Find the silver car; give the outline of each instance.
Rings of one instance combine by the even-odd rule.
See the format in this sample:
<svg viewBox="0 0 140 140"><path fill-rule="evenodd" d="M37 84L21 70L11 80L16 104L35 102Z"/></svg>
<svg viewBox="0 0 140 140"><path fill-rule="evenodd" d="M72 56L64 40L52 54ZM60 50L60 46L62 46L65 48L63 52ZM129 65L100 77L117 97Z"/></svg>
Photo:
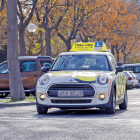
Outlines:
<svg viewBox="0 0 140 140"><path fill-rule="evenodd" d="M139 80L138 87L140 87L140 63L135 63L137 64L123 64L125 72L126 71L133 71L133 73L137 75L137 79Z"/></svg>
<svg viewBox="0 0 140 140"><path fill-rule="evenodd" d="M127 89L131 89L131 88L135 87L135 82L132 75L129 71L124 71L125 77L126 77L127 85Z"/></svg>
<svg viewBox="0 0 140 140"><path fill-rule="evenodd" d="M134 74L131 70L130 73L133 77L133 80L135 84L135 88L137 85L138 87L139 81L136 74Z"/></svg>

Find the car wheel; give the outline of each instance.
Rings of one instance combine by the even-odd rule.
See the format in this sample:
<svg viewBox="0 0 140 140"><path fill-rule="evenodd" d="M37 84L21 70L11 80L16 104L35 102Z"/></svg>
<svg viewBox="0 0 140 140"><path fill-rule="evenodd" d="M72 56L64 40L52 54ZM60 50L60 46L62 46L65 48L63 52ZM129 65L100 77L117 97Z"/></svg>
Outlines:
<svg viewBox="0 0 140 140"><path fill-rule="evenodd" d="M48 108L42 108L37 106L37 110L38 114L47 114Z"/></svg>
<svg viewBox="0 0 140 140"><path fill-rule="evenodd" d="M36 96L36 93L30 93L34 96Z"/></svg>
<svg viewBox="0 0 140 140"><path fill-rule="evenodd" d="M119 106L120 109L123 110L127 108L128 100L127 91L125 91L124 100L125 101L121 104Z"/></svg>
<svg viewBox="0 0 140 140"><path fill-rule="evenodd" d="M106 113L109 114L114 114L115 113L116 103L116 98L115 89L113 87L110 97L111 95L111 106L107 108L106 109Z"/></svg>
<svg viewBox="0 0 140 140"><path fill-rule="evenodd" d="M1 93L0 96L0 98L4 98L8 96L10 94L8 93Z"/></svg>
<svg viewBox="0 0 140 140"><path fill-rule="evenodd" d="M30 93L25 93L26 96L30 96Z"/></svg>

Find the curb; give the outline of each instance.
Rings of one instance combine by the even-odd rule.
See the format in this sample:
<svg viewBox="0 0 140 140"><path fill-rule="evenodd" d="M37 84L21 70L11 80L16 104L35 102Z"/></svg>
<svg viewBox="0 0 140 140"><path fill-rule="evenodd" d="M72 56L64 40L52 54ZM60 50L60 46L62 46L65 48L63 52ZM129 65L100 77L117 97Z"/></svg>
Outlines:
<svg viewBox="0 0 140 140"><path fill-rule="evenodd" d="M6 107L12 107L21 106L25 106L36 105L36 102L28 101L19 101L15 102L0 102L0 108L3 107L1 108Z"/></svg>

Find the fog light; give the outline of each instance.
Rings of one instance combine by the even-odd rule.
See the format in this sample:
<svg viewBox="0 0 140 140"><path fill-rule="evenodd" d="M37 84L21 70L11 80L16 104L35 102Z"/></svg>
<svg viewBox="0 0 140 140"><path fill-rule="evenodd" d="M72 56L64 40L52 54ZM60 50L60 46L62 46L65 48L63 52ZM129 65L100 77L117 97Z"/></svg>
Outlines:
<svg viewBox="0 0 140 140"><path fill-rule="evenodd" d="M45 95L43 94L41 94L40 97L41 100L45 100Z"/></svg>
<svg viewBox="0 0 140 140"><path fill-rule="evenodd" d="M100 94L99 97L100 100L104 100L105 99L105 95L104 94Z"/></svg>

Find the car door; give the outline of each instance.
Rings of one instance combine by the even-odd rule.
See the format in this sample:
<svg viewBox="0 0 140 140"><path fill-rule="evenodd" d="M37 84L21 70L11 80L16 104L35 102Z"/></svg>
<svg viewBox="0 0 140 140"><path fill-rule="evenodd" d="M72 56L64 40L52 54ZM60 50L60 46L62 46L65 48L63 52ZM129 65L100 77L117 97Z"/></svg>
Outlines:
<svg viewBox="0 0 140 140"><path fill-rule="evenodd" d="M22 79L24 90L28 90L33 89L36 85L37 80L40 72L39 71L38 65L36 60L20 60L21 77Z"/></svg>
<svg viewBox="0 0 140 140"><path fill-rule="evenodd" d="M123 73L122 72L118 72L116 76L116 100L121 100L119 99L123 98L123 95L124 91L123 93L124 89L123 75ZM112 69L115 70L116 70L116 65L117 67L115 60L115 58L111 55L108 56L111 64L112 65Z"/></svg>
<svg viewBox="0 0 140 140"><path fill-rule="evenodd" d="M1 64L0 67L0 90L9 90L9 77L8 64L6 61L5 63Z"/></svg>

